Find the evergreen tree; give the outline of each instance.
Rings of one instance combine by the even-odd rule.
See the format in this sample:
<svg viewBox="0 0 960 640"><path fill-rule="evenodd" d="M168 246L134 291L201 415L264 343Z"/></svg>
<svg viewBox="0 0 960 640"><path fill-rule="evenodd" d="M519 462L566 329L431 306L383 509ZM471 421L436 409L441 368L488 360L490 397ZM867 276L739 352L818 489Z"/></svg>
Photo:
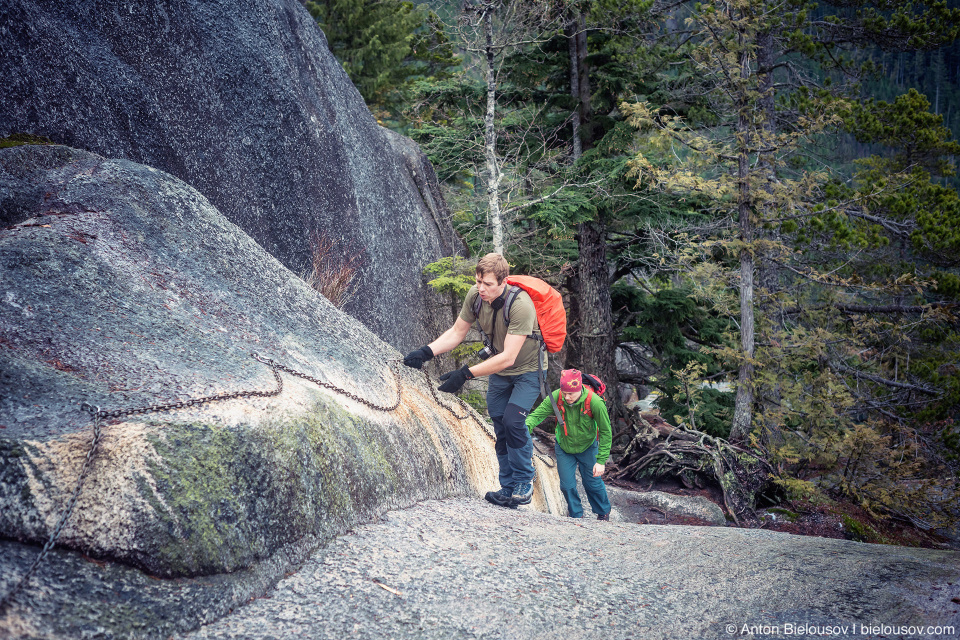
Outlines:
<svg viewBox="0 0 960 640"><path fill-rule="evenodd" d="M570 311L566 365L591 371L614 383L620 375L615 365L621 336L615 328L610 300L610 286L644 260L644 233L637 230L651 220L663 220L665 211L675 210L661 194L636 194L625 176L631 133L615 110L621 93L671 95L690 78L675 72L666 53L659 59L651 53L656 43L640 31L657 32L648 12L650 2L618 3L614 14L608 2L557 3L549 16L558 17L553 35L541 28L538 37L512 37L517 46L502 49L496 83L496 156L500 158L505 252L520 270L555 275L564 266ZM484 171L481 147L489 159L491 146L480 139L484 115L483 86L468 69L458 81L429 86L416 105L414 137L423 145L445 179L474 188ZM477 205L455 193L454 198L469 239L475 237L469 225L484 218ZM622 413L618 395L613 393L613 414ZM636 375L622 374L625 382L638 382Z"/></svg>
<svg viewBox="0 0 960 640"><path fill-rule="evenodd" d="M398 0L307 0L303 3L324 32L331 51L341 64L367 103L379 118L391 118L405 100L403 93L413 78L426 76L440 78L447 76L458 61L437 17L423 5L419 7L408 1Z"/></svg>
<svg viewBox="0 0 960 640"><path fill-rule="evenodd" d="M564 21L564 31L533 48L524 49L511 64L513 81L538 96L544 106L544 113L556 123L556 140L566 172L575 182L525 212L529 221L575 230L576 256L566 273L569 298L567 366L591 371L614 383L621 376L616 366L620 337L615 329L611 301L611 286L617 278L630 272L630 267L618 262L608 246L611 234L624 232L632 237L638 220L648 216L653 208L645 205L643 199L630 192L624 179L627 141L620 116L611 115L621 91L638 91L656 83L647 58L638 54L643 36L638 29L656 30L649 16L650 1L615 3L578 1L557 4ZM610 411L615 420L624 413L618 392L611 394ZM596 114L595 104L605 111Z"/></svg>
<svg viewBox="0 0 960 640"><path fill-rule="evenodd" d="M904 454L908 446L896 410L869 387L880 386L936 397L942 392L916 381L888 379L891 357L909 338L885 318L891 300L901 302L929 290L911 266L890 271L867 286L856 257L883 243L883 223L866 224L880 198L895 197L902 207L907 185L919 186L917 173L910 181L896 178L896 167L886 165L883 178L861 174L859 188L844 193L840 184L807 159L823 147L819 143L840 125L851 103L841 96L842 83L820 88L809 82L811 67L798 63L797 53L821 67L821 78L854 70L842 49L872 41L886 47L935 46L956 35L957 16L936 2L928 6L859 2L856 9L828 17L809 13L809 3L744 0L698 4L694 16L700 31L690 56L699 66L710 101L706 126L693 127L668 105L624 104L634 124L653 133L634 165L640 182L652 181L674 192L709 197L711 211L723 226L676 254L697 288L711 296L715 309L736 311L740 348L727 353L739 370L731 438L760 437L781 463L817 462L844 471L824 483L869 503L929 516L938 493L914 483L909 499L903 486L882 480L871 466L851 462L880 457L901 475L922 474L933 484L944 479L931 463L921 472L915 455L910 465L896 466L880 450L887 446ZM948 17L940 32L928 28L931 16ZM919 141L938 136L929 126L914 133ZM920 145L907 142L915 164ZM937 143L929 146L938 153L950 147ZM909 235L919 243L917 222Z"/></svg>
<svg viewBox="0 0 960 640"><path fill-rule="evenodd" d="M616 14L603 1L553 4L558 27L502 50L495 65L495 150L501 173L504 250L519 271L566 274L571 324L566 363L632 384L651 383L663 389L663 414L723 437L734 424L733 438L767 446L787 491L816 491L802 480L806 466L817 466L821 489L848 494L880 509L916 517L936 512L931 496L950 495L943 468L957 443L957 401L955 300L960 288L956 260L956 194L946 187L954 144L918 94L857 106L859 80L868 76L862 47L900 48L905 73L918 47L925 57L955 36L957 16L938 3L739 1L676 5L669 16L655 16L644 3L613 3L630 9ZM491 87L483 75L470 70L444 83L423 83L413 131L450 186L456 185L455 210L476 250L490 242L484 176L490 141L484 134ZM876 157L853 166L839 163L828 154L842 145ZM720 380L739 373L738 404L721 389L702 388L699 382ZM636 372L616 371L614 352L636 362ZM635 179L625 180L625 169L637 150ZM649 132L638 140L623 115ZM619 103L625 97L646 101L646 107Z"/></svg>
<svg viewBox="0 0 960 640"><path fill-rule="evenodd" d="M467 61L459 75L441 83L422 83L407 116L412 124L410 135L422 145L442 176L455 188L450 197L466 231L467 239L477 251L492 250L504 252L510 259L515 237L530 231L522 217L536 204L560 197L564 178L559 161L565 150L558 143L558 123L544 91L523 82L523 53L543 46L560 23L550 3L510 2L466 3L456 25L449 26Z"/></svg>

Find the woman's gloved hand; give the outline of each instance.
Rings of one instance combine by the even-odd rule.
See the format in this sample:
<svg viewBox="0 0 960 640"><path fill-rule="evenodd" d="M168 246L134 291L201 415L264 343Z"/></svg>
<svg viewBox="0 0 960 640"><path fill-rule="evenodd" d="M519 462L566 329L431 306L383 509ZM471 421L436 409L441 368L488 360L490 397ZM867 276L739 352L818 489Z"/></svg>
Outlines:
<svg viewBox="0 0 960 640"><path fill-rule="evenodd" d="M421 369L422 365L433 358L434 354L431 348L427 345L411 352L404 357L403 362L406 366L417 369Z"/></svg>

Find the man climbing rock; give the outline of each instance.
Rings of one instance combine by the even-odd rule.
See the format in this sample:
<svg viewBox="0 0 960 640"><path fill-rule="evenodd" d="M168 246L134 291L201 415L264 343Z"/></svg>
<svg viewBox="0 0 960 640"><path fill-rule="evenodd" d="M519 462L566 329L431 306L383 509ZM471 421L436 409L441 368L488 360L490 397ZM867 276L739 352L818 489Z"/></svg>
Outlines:
<svg viewBox="0 0 960 640"><path fill-rule="evenodd" d="M524 420L539 395L539 342L528 337L539 331L535 307L529 295L521 289L509 306L509 320L504 319L504 301L514 287L506 282L509 271L508 263L500 254L489 253L478 262L475 275L477 283L468 291L455 324L434 341L408 354L404 359L404 364L417 369L436 355L449 352L463 341L474 321L489 339L489 354L483 362L441 375L440 379L445 381L438 389L452 393L458 391L467 380L479 376L489 376L487 408L494 425L499 473L500 490L487 492L485 499L500 506L513 507L531 502L534 471L532 460L532 441Z"/></svg>

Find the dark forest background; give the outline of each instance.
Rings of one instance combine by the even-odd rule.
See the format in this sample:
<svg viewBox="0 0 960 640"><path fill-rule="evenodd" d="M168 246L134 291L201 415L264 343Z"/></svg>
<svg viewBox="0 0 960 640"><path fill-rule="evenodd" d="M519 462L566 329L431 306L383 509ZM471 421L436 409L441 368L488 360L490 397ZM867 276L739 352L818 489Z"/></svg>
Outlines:
<svg viewBox="0 0 960 640"><path fill-rule="evenodd" d="M886 0L675 2L644 0L470 0L417 5L397 0L312 0L304 2L380 124L416 139L437 169L456 227L475 256L494 250L505 254L516 272L539 275L565 293L571 331L560 364L600 374L614 389L607 400L618 427L609 478L636 481L674 476L688 485L718 484L734 519L747 518L762 504L849 504L877 522L896 522L926 533L956 528L960 447L960 203L955 165L960 146L960 1L897 3ZM451 258L431 266L426 276L455 303L472 281L471 261ZM652 393L667 428L654 429L636 401ZM469 347L456 355L469 362Z"/></svg>

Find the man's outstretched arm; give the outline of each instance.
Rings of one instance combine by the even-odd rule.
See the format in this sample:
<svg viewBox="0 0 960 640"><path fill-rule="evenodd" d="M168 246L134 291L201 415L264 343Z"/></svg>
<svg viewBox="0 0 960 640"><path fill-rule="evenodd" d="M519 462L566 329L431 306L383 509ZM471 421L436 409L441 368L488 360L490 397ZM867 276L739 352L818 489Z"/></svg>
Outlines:
<svg viewBox="0 0 960 640"><path fill-rule="evenodd" d="M493 374L512 366L526 337L519 335L506 335L503 352L471 367L465 365L457 370L441 375L439 379L446 382L440 386L439 390L452 393L457 392L466 381L475 377Z"/></svg>
<svg viewBox="0 0 960 640"><path fill-rule="evenodd" d="M427 345L432 351L434 355L439 355L450 351L463 342L471 326L468 322L458 317L453 325L439 337L434 341Z"/></svg>
<svg viewBox="0 0 960 640"><path fill-rule="evenodd" d="M436 355L448 352L462 342L470 328L471 324L458 317L454 325L433 342L409 353L404 357L403 362L406 366L419 369Z"/></svg>

